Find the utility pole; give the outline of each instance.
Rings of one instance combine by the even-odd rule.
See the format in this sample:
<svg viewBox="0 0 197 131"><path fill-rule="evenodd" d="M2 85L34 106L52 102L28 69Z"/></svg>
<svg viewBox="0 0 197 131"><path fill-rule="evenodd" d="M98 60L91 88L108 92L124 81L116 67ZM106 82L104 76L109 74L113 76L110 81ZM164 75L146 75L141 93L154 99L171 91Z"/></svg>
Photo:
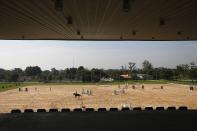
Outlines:
<svg viewBox="0 0 197 131"><path fill-rule="evenodd" d="M156 72L156 81L158 79L157 76L157 69Z"/></svg>
<svg viewBox="0 0 197 131"><path fill-rule="evenodd" d="M155 69L156 73L156 80L158 80L157 68Z"/></svg>
<svg viewBox="0 0 197 131"><path fill-rule="evenodd" d="M92 81L92 69L91 71L91 83Z"/></svg>
<svg viewBox="0 0 197 131"><path fill-rule="evenodd" d="M101 79L101 70L100 72L100 81Z"/></svg>

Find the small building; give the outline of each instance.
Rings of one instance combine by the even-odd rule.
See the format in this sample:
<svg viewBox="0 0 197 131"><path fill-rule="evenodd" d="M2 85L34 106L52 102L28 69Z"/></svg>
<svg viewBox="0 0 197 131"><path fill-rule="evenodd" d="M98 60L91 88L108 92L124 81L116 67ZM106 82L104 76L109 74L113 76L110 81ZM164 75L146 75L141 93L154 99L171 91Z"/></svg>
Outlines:
<svg viewBox="0 0 197 131"><path fill-rule="evenodd" d="M191 69L196 69L197 67L196 65L191 65Z"/></svg>
<svg viewBox="0 0 197 131"><path fill-rule="evenodd" d="M152 75L144 74L137 74L137 78L141 80L152 80L153 78L153 76Z"/></svg>
<svg viewBox="0 0 197 131"><path fill-rule="evenodd" d="M132 78L129 74L123 74L125 75L120 75L121 78L124 79L128 80Z"/></svg>
<svg viewBox="0 0 197 131"><path fill-rule="evenodd" d="M112 78L101 78L100 81L103 82L111 82L115 80Z"/></svg>

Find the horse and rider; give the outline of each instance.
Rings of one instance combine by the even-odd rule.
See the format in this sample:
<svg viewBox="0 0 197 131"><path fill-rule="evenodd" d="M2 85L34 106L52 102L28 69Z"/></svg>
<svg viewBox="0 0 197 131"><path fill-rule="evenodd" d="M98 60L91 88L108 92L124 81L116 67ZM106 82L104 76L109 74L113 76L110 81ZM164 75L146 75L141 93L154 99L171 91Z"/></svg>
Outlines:
<svg viewBox="0 0 197 131"><path fill-rule="evenodd" d="M76 96L74 97L79 99L83 96L81 94L77 93L77 91L73 93L73 95Z"/></svg>

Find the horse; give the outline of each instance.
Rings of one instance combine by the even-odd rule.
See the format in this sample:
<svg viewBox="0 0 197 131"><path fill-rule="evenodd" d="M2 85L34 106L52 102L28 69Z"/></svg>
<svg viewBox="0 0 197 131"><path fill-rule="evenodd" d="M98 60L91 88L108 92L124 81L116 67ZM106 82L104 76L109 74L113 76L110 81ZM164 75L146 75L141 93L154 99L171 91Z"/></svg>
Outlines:
<svg viewBox="0 0 197 131"><path fill-rule="evenodd" d="M76 99L78 97L79 99L82 95L76 92L73 93L73 94L75 97Z"/></svg>
<svg viewBox="0 0 197 131"><path fill-rule="evenodd" d="M194 90L194 87L192 86L190 86L190 90Z"/></svg>

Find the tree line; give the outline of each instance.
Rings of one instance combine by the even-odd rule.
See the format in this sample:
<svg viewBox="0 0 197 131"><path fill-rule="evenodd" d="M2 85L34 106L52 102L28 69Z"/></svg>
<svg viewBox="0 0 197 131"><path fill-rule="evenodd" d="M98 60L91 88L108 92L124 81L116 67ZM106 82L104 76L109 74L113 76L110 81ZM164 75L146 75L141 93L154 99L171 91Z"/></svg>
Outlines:
<svg viewBox="0 0 197 131"><path fill-rule="evenodd" d="M154 68L154 67L150 61L146 60L142 62L142 67L141 69L137 68L135 62L129 62L128 65L128 69L127 66L123 66L122 65L120 69L106 69L108 70L94 68L92 69L88 69L81 66L77 68L67 68L63 70L58 70L54 68L50 70L43 70L38 66L30 66L23 70L19 68L14 68L16 69L10 70L0 69L0 82L25 82L29 81L34 82L32 81L39 82L67 82L65 81L74 82L99 82L101 78L112 78L115 80L122 80L125 79L120 77L120 76L124 74L128 74L131 78L131 79L135 80L139 79L137 75L138 74L144 74L151 75L154 80L158 80L162 79L169 80L181 80L188 79L193 80L191 81L197 80L197 67L196 65L193 61L189 64L182 64L178 65L173 69L169 68L161 67Z"/></svg>

